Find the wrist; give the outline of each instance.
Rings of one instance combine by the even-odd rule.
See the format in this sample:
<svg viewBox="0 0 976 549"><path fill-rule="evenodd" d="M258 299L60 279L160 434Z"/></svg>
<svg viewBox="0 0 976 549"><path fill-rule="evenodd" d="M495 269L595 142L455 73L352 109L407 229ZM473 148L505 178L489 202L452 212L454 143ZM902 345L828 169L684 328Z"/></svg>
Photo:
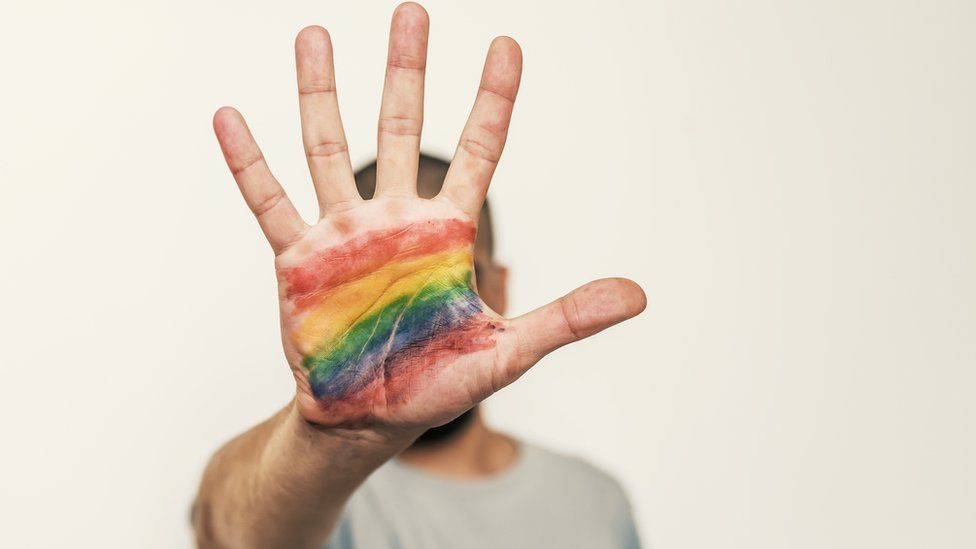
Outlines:
<svg viewBox="0 0 976 549"><path fill-rule="evenodd" d="M355 428L328 426L322 425L308 419L303 415L297 399L292 401L286 410L283 426L287 432L308 444L320 448L328 448L334 451L340 450L354 454L359 458L374 456L388 460L409 446L422 433L423 429L392 428L388 426Z"/></svg>

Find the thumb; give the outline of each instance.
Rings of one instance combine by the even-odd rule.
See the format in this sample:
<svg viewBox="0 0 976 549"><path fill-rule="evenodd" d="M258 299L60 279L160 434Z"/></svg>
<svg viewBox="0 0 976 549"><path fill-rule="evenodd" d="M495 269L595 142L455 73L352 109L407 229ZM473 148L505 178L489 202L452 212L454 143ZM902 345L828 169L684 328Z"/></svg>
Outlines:
<svg viewBox="0 0 976 549"><path fill-rule="evenodd" d="M593 335L611 326L635 316L645 309L647 302L644 292L635 282L622 278L608 278L591 282L544 306L511 320L519 339L520 374L529 368L544 356L562 346Z"/></svg>

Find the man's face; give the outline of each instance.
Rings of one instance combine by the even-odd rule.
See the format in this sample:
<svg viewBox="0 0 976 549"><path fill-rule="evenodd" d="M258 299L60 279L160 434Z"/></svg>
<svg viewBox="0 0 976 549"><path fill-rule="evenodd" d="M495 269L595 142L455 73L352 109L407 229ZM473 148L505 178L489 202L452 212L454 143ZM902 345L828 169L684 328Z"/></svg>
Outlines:
<svg viewBox="0 0 976 549"><path fill-rule="evenodd" d="M477 290L481 298L491 309L500 314L504 315L507 307L507 269L494 261L483 245L478 241L475 246L474 259L474 267Z"/></svg>
<svg viewBox="0 0 976 549"><path fill-rule="evenodd" d="M481 298L491 309L500 314L504 314L507 304L507 271L505 267L499 265L493 260L484 240L478 239L475 244L474 257L474 267L477 290ZM476 412L474 407L457 418L446 424L429 430L420 436L414 444L418 447L429 446L453 439L470 424Z"/></svg>
<svg viewBox="0 0 976 549"><path fill-rule="evenodd" d="M507 269L494 261L491 250L492 235L481 233L480 228L476 239L474 253L474 267L477 290L483 301L496 313L504 315L507 308ZM448 170L448 165L433 165L428 161L421 161L418 176L418 195L424 198L433 198L440 190ZM375 189L375 166L364 169L355 176L360 195L367 199L373 196ZM483 228L490 233L492 228L490 224ZM483 215L487 215L487 209L483 209Z"/></svg>

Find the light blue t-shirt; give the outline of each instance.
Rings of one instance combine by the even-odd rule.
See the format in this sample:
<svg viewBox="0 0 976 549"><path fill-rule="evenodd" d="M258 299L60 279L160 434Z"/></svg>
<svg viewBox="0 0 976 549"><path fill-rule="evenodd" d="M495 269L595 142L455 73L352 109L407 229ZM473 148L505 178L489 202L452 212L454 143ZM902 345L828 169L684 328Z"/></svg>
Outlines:
<svg viewBox="0 0 976 549"><path fill-rule="evenodd" d="M514 464L498 475L478 480L457 480L434 475L392 459L374 472L350 499L326 549L489 549L549 548L638 549L639 543L628 501L619 483L607 474L579 459L558 454L522 442Z"/></svg>

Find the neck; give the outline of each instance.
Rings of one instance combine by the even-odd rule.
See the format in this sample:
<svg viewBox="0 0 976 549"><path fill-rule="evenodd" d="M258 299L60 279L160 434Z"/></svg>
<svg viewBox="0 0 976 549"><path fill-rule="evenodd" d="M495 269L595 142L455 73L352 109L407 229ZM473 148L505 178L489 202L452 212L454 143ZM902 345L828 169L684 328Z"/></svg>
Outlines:
<svg viewBox="0 0 976 549"><path fill-rule="evenodd" d="M476 410L474 418L459 432L449 439L432 443L411 446L400 454L399 459L403 462L419 469L440 475L461 478L473 478L489 476L499 473L513 464L518 452L517 443L510 438L489 429L483 420L480 411Z"/></svg>

